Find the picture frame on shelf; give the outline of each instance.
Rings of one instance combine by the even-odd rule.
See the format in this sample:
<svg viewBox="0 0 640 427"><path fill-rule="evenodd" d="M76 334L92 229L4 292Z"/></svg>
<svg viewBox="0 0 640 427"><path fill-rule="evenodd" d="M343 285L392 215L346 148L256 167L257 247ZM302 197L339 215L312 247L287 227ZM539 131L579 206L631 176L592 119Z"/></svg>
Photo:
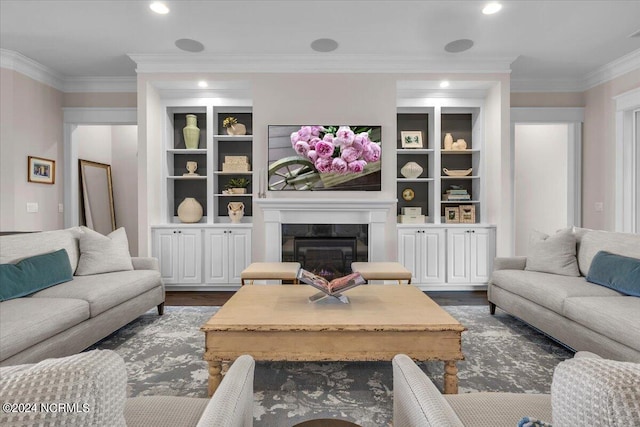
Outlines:
<svg viewBox="0 0 640 427"><path fill-rule="evenodd" d="M456 207L445 207L445 223L460 223L460 211L458 206L454 206Z"/></svg>
<svg viewBox="0 0 640 427"><path fill-rule="evenodd" d="M28 182L47 184L55 184L55 160L36 157L34 156L28 156Z"/></svg>
<svg viewBox="0 0 640 427"><path fill-rule="evenodd" d="M423 148L423 140L422 131L401 131L401 144L402 148L409 148L416 149Z"/></svg>
<svg viewBox="0 0 640 427"><path fill-rule="evenodd" d="M459 208L460 223L472 224L476 224L476 209L475 205L460 205Z"/></svg>

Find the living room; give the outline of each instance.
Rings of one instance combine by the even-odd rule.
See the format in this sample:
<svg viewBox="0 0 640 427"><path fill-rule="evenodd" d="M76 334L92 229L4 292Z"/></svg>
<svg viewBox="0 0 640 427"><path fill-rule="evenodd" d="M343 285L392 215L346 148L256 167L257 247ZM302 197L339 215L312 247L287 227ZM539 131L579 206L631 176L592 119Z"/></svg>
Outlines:
<svg viewBox="0 0 640 427"><path fill-rule="evenodd" d="M462 392L532 390L548 394L554 367L574 354L526 324L530 324L577 351L571 337L535 320L540 313L515 310L520 301L503 297L519 279L500 272L506 266L495 258L526 256L531 233L536 230L552 235L567 227L625 233L617 252L598 233L587 239L587 249L600 248L636 259L640 209L637 126L640 91L640 40L637 36L637 1L581 2L581 17L570 29L576 2L545 4L502 2L503 10L485 16L482 2L375 2L364 16L371 24L360 36L340 30L333 22L322 32L298 23L285 32L284 23L340 7L345 23L362 12L363 2L165 2L169 13L159 14L149 9L150 2L90 3L2 1L2 115L0 232L4 233L58 231L88 224L89 205L88 172L77 165L82 160L108 166L111 194L106 233L124 226L132 278L157 264L161 286L150 272L134 293L120 296L136 308L109 315L111 327L77 344L76 354L91 345L104 350L131 338L124 356L134 396L167 394L167 388L176 387L175 395L206 397L208 376L200 326L241 287L241 275L251 264L297 262L311 254L338 250L341 265L397 263L409 273L412 285L436 300L461 300L449 313L469 330L461 334L465 361L458 361L456 374ZM364 127L380 150L379 166L360 187L307 190L275 187L280 178L274 165L287 156L278 154L277 133L319 125L321 136L338 132L340 126ZM257 362L257 372L279 371L288 378L267 384L255 374L254 394L273 391L253 409L255 425L339 417L365 426L391 422L391 383L367 388L371 394L359 402L378 418L356 412L358 397L335 406L303 401L315 389L327 402L335 396L313 383L304 367ZM168 367L149 364L164 348L142 340L145 352L133 355L136 327L167 334L190 323L192 344L176 357L189 358L190 364L166 375L172 383L148 379ZM563 125L562 155L536 153L548 167L535 167L537 187L522 188L532 155L519 151L519 128ZM500 371L488 359L500 360L502 340L483 357L481 330L501 327L500 337L513 337L506 357L513 368L497 386L481 376L468 383L474 368ZM633 347L590 324L579 341L601 340L589 349L607 358L637 362ZM515 344L533 340L554 357L532 358L544 374L522 373ZM23 258L27 235L3 236L2 264ZM577 247L575 234L572 275L586 276L594 254ZM87 271L82 252L64 239L46 250L68 249L71 265ZM372 382L378 370L389 381L391 362L355 373L357 381ZM521 298L545 307L545 317L561 325L565 318L522 289ZM194 199L200 214L185 220L180 207L185 199ZM45 347L23 361L1 365L36 362L57 353ZM245 194L231 191L230 178L247 178ZM195 147L186 144L187 126L199 130ZM298 396L288 409L298 417L277 406L279 399ZM353 367L327 364L339 377ZM301 172L288 168L283 179L290 183ZM370 277L373 284L392 283L392 277ZM229 130L234 120L245 128L244 134ZM110 310L92 307L90 316L108 314ZM300 237L324 240L310 248ZM489 301L501 310L492 318L487 307ZM440 366L430 371L439 382L444 372ZM50 16L66 17L66 25L54 23ZM145 28L141 38L129 18ZM549 26L545 37L540 36L539 22ZM133 381L133 366L146 371ZM405 144L404 136L417 134L417 141ZM484 369L472 364L475 357L483 358ZM261 275L258 284L280 278ZM245 157L245 165L224 167ZM226 13L208 24L222 7ZM395 25L384 33L386 18ZM338 229L353 231L337 237ZM287 390L289 380L299 391ZM563 168L554 167L561 156Z"/></svg>

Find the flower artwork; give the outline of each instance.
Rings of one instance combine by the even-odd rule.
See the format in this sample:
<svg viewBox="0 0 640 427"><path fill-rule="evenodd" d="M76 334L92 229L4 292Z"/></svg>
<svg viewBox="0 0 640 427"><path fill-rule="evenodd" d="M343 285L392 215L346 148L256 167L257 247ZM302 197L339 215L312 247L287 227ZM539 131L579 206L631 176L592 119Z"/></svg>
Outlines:
<svg viewBox="0 0 640 427"><path fill-rule="evenodd" d="M381 131L380 126L269 126L269 190L334 190L379 191L381 186L380 168L381 158L381 147L380 143Z"/></svg>

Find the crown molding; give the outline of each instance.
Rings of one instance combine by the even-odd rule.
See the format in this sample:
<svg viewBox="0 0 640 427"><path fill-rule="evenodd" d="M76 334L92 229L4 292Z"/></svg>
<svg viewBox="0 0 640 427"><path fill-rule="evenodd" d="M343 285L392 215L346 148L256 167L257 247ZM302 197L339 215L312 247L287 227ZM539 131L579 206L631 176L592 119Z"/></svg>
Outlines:
<svg viewBox="0 0 640 427"><path fill-rule="evenodd" d="M511 73L510 67L515 57L472 59L463 60L444 56L429 58L421 58L414 56L359 54L361 55L331 54L303 54L299 55L289 54L274 55L262 54L247 55L233 54L202 54L196 55L174 54L129 54L128 56L137 64L137 73L181 73L204 72L235 73L241 72L252 73L433 73Z"/></svg>
<svg viewBox="0 0 640 427"><path fill-rule="evenodd" d="M15 51L4 49L0 49L0 67L12 70L17 72L56 89L60 91L69 93L76 92L137 92L137 77L67 77Z"/></svg>
<svg viewBox="0 0 640 427"><path fill-rule="evenodd" d="M582 92L584 91L582 83L580 79L515 79L511 78L511 92Z"/></svg>
<svg viewBox="0 0 640 427"><path fill-rule="evenodd" d="M64 91L64 79L62 75L51 69L15 51L4 49L0 49L0 67L18 72L39 82L52 87L60 91Z"/></svg>
<svg viewBox="0 0 640 427"><path fill-rule="evenodd" d="M618 77L629 72L640 69L640 48L630 53L598 68L590 73L586 74L583 80L583 90L587 90Z"/></svg>

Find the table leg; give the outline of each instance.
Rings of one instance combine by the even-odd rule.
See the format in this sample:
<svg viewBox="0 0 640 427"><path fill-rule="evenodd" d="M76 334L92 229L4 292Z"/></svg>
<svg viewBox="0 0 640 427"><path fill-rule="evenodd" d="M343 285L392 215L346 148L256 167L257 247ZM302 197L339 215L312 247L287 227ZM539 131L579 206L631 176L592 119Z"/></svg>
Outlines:
<svg viewBox="0 0 640 427"><path fill-rule="evenodd" d="M458 370L456 365L456 361L445 361L444 384L444 394L458 394L458 378L457 376Z"/></svg>
<svg viewBox="0 0 640 427"><path fill-rule="evenodd" d="M212 396L222 380L222 376L221 374L222 368L222 364L220 360L216 360L212 361L209 361L209 371L208 394L210 398Z"/></svg>

